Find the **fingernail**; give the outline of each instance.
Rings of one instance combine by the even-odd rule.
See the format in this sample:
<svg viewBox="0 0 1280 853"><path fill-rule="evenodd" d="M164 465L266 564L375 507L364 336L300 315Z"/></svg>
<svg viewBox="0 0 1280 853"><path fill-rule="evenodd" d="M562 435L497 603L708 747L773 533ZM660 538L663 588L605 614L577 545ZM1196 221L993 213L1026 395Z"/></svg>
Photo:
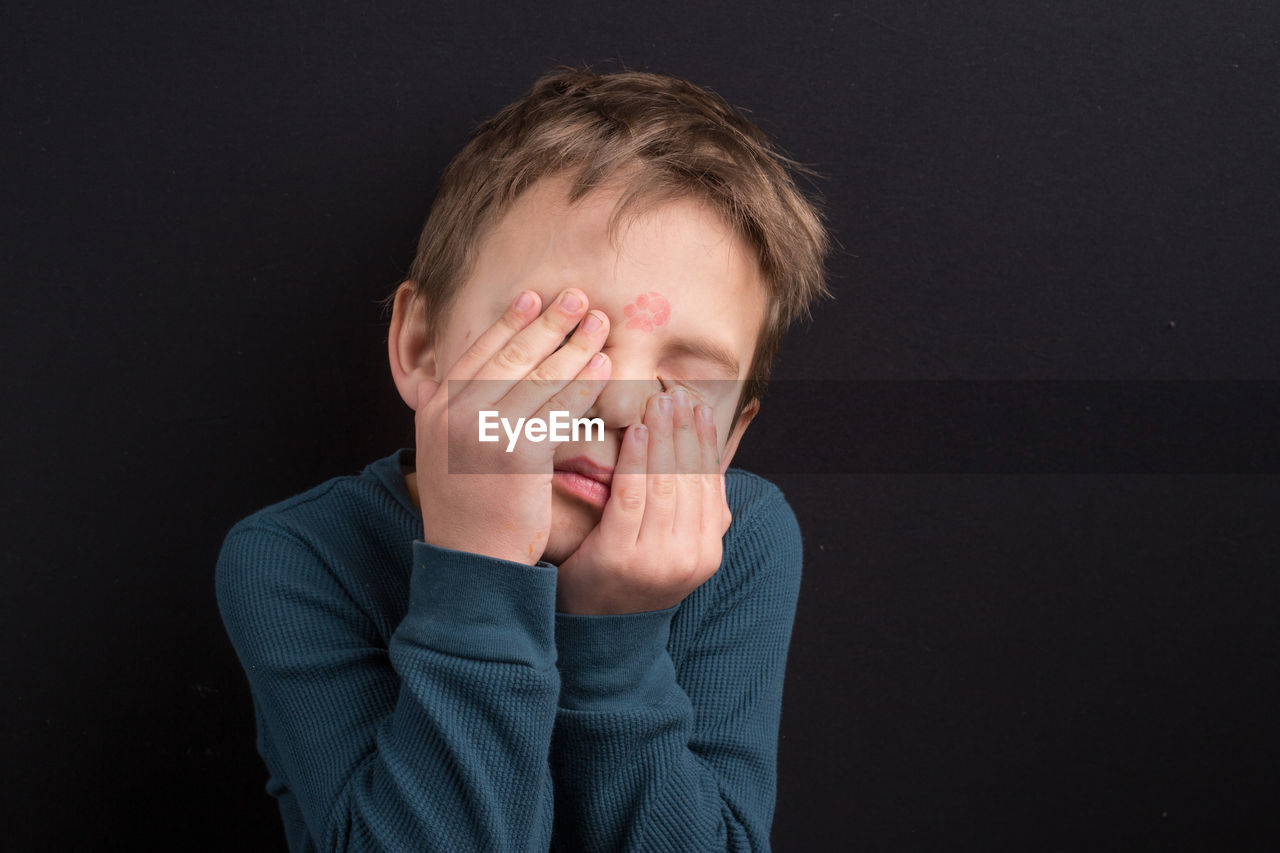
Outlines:
<svg viewBox="0 0 1280 853"><path fill-rule="evenodd" d="M670 415L672 411L672 398L666 395L661 395L658 399L658 404L661 415Z"/></svg>
<svg viewBox="0 0 1280 853"><path fill-rule="evenodd" d="M640 443L645 443L648 439L648 431L646 426L642 424L636 424L632 430L632 436L634 440Z"/></svg>
<svg viewBox="0 0 1280 853"><path fill-rule="evenodd" d="M593 332L599 329L602 325L602 321L598 315L593 312L587 314L581 324L583 330L587 332Z"/></svg>
<svg viewBox="0 0 1280 853"><path fill-rule="evenodd" d="M533 294L528 291L523 291L517 298L514 303L515 309L520 312L526 312L532 307L534 300Z"/></svg>
<svg viewBox="0 0 1280 853"><path fill-rule="evenodd" d="M709 406L704 405L697 407L696 412L698 418L705 424L710 424L712 421L711 414L711 410Z"/></svg>
<svg viewBox="0 0 1280 853"><path fill-rule="evenodd" d="M581 308L582 302L578 295L572 291L566 291L561 298L561 305L564 310L569 312L573 312Z"/></svg>
<svg viewBox="0 0 1280 853"><path fill-rule="evenodd" d="M603 353L596 352L591 358L589 364L590 368L597 368L604 364L606 357Z"/></svg>

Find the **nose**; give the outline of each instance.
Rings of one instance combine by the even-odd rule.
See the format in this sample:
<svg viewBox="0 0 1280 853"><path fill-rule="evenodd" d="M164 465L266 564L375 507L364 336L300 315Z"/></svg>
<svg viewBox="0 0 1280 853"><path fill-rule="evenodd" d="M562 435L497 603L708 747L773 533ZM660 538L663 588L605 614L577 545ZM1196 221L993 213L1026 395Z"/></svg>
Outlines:
<svg viewBox="0 0 1280 853"><path fill-rule="evenodd" d="M642 423L647 402L650 397L661 390L661 385L656 379L616 378L608 381L593 405L586 413L587 418L599 417L607 430L621 430L632 424Z"/></svg>

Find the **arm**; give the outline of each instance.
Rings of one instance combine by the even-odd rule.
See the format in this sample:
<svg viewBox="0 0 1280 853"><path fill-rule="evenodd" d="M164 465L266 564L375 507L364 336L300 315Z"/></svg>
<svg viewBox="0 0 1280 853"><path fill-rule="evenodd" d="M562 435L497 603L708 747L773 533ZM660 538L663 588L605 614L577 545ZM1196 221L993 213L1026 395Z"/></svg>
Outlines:
<svg viewBox="0 0 1280 853"><path fill-rule="evenodd" d="M538 293L523 292L452 366L441 361L410 282L397 293L388 346L396 386L415 412L417 498L424 520L422 539L415 544L407 614L389 639L349 591L364 583L358 563L262 521L235 528L225 544L217 573L223 618L249 677L258 713L260 743L295 849L349 850L546 850L551 837L552 789L547 761L559 686L554 647L555 567L540 561L551 524L551 447L512 454L474 440L478 411L492 409L528 416L550 407L579 415L595 400L611 368L600 351L608 332L607 317L591 311L596 321L579 325L587 311L586 295L571 287L542 312Z"/></svg>
<svg viewBox="0 0 1280 853"><path fill-rule="evenodd" d="M776 787L776 751L784 669L800 579L802 546L794 516L779 492L771 490L734 525L724 566L679 608L626 615L580 616L557 614L556 628L562 686L551 757L556 789L555 850L768 850ZM673 622L693 638L679 649L676 663L667 649Z"/></svg>
<svg viewBox="0 0 1280 853"><path fill-rule="evenodd" d="M548 850L553 810L547 755L559 688L552 633L555 573L549 564L526 566L415 542L408 611L386 646L375 625L307 542L273 525L241 523L227 536L217 569L218 600L228 632L248 676L258 714L259 745L271 771L273 793L297 804L311 841L318 850ZM295 831L289 838L291 849L312 849Z"/></svg>

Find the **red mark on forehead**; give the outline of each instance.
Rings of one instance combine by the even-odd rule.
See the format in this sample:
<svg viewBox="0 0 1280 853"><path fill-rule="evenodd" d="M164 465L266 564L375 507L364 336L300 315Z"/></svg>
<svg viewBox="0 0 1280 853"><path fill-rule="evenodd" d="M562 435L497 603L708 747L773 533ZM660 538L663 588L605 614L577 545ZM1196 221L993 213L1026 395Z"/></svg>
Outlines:
<svg viewBox="0 0 1280 853"><path fill-rule="evenodd" d="M668 300L657 292L641 293L634 301L624 307L623 312L628 318L625 328L630 329L637 329L651 333L656 327L665 324L669 318L671 309Z"/></svg>

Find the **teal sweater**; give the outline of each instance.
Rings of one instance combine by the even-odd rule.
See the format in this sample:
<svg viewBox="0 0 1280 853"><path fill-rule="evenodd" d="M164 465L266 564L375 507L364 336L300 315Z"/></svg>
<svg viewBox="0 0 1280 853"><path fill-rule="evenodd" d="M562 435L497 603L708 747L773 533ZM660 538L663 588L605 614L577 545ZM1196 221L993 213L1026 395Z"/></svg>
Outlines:
<svg viewBox="0 0 1280 853"><path fill-rule="evenodd" d="M226 537L217 568L217 594L223 620L252 688L260 754L270 775L266 790L278 800L290 850L471 851L624 850L678 851L767 850L775 797L777 737L785 662L800 580L802 548L795 517L775 485L735 468L727 474L727 494L733 517L720 570L681 604L668 610L609 616L562 615L555 610L556 567L543 561L532 567L422 543L422 520L401 477L413 454L403 450L370 465L358 476L340 477L240 521Z"/></svg>

